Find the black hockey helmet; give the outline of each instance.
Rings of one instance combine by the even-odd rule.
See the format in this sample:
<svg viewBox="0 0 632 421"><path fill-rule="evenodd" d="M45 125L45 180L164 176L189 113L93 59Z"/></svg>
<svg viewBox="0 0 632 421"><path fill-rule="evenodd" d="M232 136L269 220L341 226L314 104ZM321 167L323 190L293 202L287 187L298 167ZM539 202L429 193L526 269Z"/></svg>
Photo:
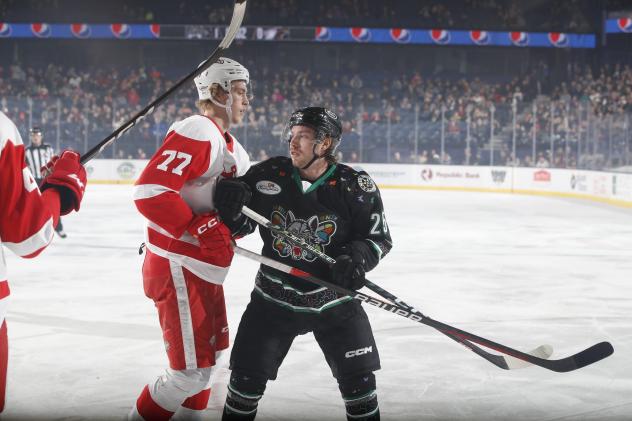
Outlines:
<svg viewBox="0 0 632 421"><path fill-rule="evenodd" d="M336 149L341 140L342 131L342 127L340 119L338 115L327 108L321 107L304 107L293 112L285 128L283 138L288 144L291 139L291 128L297 125L301 125L309 127L315 130L316 134L316 142L321 143L329 135L332 139L332 153Z"/></svg>
<svg viewBox="0 0 632 421"><path fill-rule="evenodd" d="M42 134L42 130L41 127L37 126L33 126L29 131L30 134Z"/></svg>

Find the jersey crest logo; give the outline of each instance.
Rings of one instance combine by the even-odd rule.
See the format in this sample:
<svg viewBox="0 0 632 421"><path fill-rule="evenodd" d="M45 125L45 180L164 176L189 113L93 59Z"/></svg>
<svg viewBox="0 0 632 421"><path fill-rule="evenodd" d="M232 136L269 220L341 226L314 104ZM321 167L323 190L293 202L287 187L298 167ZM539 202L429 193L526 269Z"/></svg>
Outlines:
<svg viewBox="0 0 632 421"><path fill-rule="evenodd" d="M370 177L366 175L360 175L357 180L359 187L364 191L368 193L371 193L376 191L377 189L376 185Z"/></svg>
<svg viewBox="0 0 632 421"><path fill-rule="evenodd" d="M329 244L337 228L336 224L333 220L327 219L321 221L318 216L313 216L306 220L296 218L292 211L288 211L285 216L281 212L274 210L271 216L271 222L300 237L312 244L320 251L324 251L324 246ZM272 244L273 249L282 257L290 257L294 260L305 260L309 262L313 262L317 256L310 252L288 242L283 237L273 234L274 240Z"/></svg>

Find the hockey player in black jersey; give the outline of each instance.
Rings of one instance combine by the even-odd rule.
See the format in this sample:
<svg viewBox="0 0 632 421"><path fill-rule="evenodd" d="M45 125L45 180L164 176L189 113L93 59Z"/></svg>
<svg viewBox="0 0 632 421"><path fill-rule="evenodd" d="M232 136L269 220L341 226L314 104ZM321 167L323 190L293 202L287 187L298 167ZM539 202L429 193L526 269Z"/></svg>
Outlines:
<svg viewBox="0 0 632 421"><path fill-rule="evenodd" d="M338 115L325 108L309 107L294 111L283 135L289 145L290 157L275 157L255 165L241 178L223 180L218 184L215 195L215 204L223 220L237 236L254 232L255 224L240 213L244 203L273 222L305 238L336 259L336 264L331 268L308 251L295 246L265 229L259 229L264 244L262 254L337 283L349 289L361 289L365 283L365 273L374 268L392 246L380 194L373 180L364 172L336 162L335 151L341 140L341 125ZM367 315L358 301L262 265L257 274L250 302L242 317L232 351L230 362L232 372L222 420L253 420L268 380L276 379L277 371L296 336L312 331L338 383L349 420L380 420L374 372L380 368L379 355Z"/></svg>

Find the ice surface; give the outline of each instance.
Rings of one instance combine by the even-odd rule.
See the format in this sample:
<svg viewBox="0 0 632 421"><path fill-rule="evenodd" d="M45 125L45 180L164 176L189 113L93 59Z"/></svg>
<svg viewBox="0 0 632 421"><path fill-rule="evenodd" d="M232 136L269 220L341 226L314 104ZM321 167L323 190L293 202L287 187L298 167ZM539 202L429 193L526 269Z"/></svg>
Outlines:
<svg viewBox="0 0 632 421"><path fill-rule="evenodd" d="M383 420L632 420L632 211L581 201L504 194L383 190L386 212L395 245L392 251L370 275L370 279L436 319L524 351L541 344L552 344L555 358L567 356L605 339L615 346L615 354L601 362L571 373L556 373L537 367L508 372L497 368L434 330L369 306L367 310L374 329L383 366L377 373L379 401ZM63 218L68 239L57 239L37 260L21 260L7 252L12 295L8 316L10 355L8 403L2 419L123 419L143 386L166 368L166 358L153 303L143 295L138 247L143 238L143 221L132 204L130 185L90 185L80 213ZM260 405L259 420L343 420L344 410L337 387L312 335L298 337L280 370L278 380L270 383ZM249 297L257 265L237 255L225 287L232 337ZM227 371L222 370L205 419L220 419ZM240 245L258 251L260 243L257 235L240 241Z"/></svg>

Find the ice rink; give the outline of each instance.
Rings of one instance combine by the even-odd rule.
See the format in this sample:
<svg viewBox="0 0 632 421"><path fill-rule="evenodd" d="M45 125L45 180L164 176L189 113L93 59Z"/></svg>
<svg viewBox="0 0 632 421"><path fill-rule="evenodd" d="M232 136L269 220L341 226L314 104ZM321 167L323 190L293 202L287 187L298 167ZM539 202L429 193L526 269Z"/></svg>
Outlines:
<svg viewBox="0 0 632 421"><path fill-rule="evenodd" d="M554 346L553 358L562 358L603 340L613 343L615 355L572 373L556 373L537 367L511 371L501 370L432 329L372 307L366 308L374 329L383 367L376 373L382 420L632 420L632 211L584 201L507 194L384 190L383 197L395 248L368 277L433 318L524 351L544 343ZM57 239L37 260L23 261L7 252L11 290L8 324L10 343L8 406L1 419L43 419L70 420L123 419L144 385L166 368L166 358L154 304L143 295L138 247L143 239L143 221L133 206L130 185L89 185L80 213L63 218L68 239ZM270 383L259 408L259 420L344 420L344 408L336 385L312 335L296 340L275 381ZM232 338L249 297L257 265L237 255L225 286ZM206 419L220 419L228 371L220 371ZM260 251L258 234L240 241L241 246Z"/></svg>

